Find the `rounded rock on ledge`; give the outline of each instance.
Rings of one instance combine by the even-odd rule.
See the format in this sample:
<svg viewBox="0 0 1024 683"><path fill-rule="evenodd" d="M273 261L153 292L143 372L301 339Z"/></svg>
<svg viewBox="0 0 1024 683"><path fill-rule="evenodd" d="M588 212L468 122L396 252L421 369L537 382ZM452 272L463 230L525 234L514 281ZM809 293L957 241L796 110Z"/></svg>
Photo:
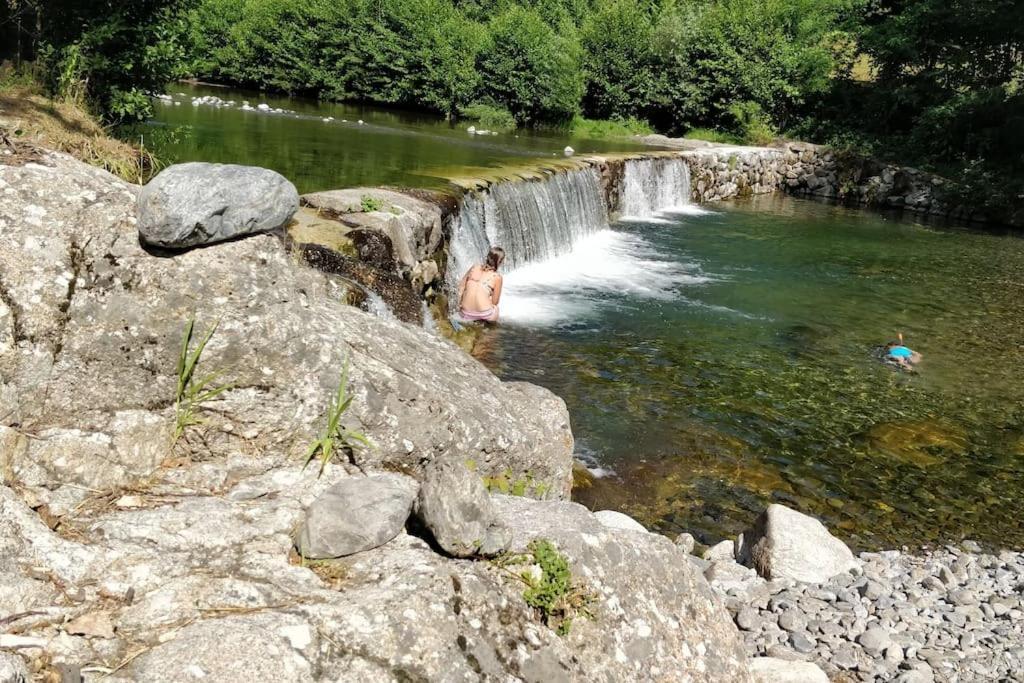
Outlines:
<svg viewBox="0 0 1024 683"><path fill-rule="evenodd" d="M194 162L170 166L154 178L140 192L138 202L138 229L141 240L147 244L168 249L180 249L218 242L280 228L288 222L298 209L299 197L294 185L278 173L264 168L234 165Z"/></svg>

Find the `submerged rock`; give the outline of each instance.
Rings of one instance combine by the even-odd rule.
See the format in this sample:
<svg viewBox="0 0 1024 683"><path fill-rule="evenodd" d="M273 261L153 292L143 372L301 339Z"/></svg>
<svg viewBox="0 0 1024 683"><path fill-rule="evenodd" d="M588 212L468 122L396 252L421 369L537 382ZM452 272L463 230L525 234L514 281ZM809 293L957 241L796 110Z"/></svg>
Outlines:
<svg viewBox="0 0 1024 683"><path fill-rule="evenodd" d="M419 487L415 479L395 473L379 473L364 477L352 477L344 479L327 490L308 508L305 519L296 539L295 546L301 556L313 559L342 557L383 545L401 532L411 512Z"/></svg>
<svg viewBox="0 0 1024 683"><path fill-rule="evenodd" d="M139 196L139 237L148 244L173 250L218 242L246 235L277 229L286 224L298 208L298 195L294 185L276 172L256 167L193 162L171 166L163 171L143 188Z"/></svg>
<svg viewBox="0 0 1024 683"><path fill-rule="evenodd" d="M744 547L748 549L749 565L755 568L760 575L768 579L788 578L809 583L821 583L840 573L847 572L858 566L852 552L843 542L831 535L820 521L779 504L771 504L756 520L753 528L744 534Z"/></svg>

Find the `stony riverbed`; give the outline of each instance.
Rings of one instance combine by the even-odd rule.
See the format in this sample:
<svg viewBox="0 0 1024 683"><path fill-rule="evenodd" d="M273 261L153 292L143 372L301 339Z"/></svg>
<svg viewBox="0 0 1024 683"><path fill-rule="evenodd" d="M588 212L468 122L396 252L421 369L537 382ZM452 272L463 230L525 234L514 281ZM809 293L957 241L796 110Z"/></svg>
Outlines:
<svg viewBox="0 0 1024 683"><path fill-rule="evenodd" d="M816 662L835 681L900 681L908 683L935 681L1024 681L1024 554L1015 551L987 552L969 540L960 546L910 552L906 549L859 554L860 567L819 584L782 579L766 580L722 554L726 548L717 546L704 553L710 560L692 558L704 569L738 626L750 654Z"/></svg>

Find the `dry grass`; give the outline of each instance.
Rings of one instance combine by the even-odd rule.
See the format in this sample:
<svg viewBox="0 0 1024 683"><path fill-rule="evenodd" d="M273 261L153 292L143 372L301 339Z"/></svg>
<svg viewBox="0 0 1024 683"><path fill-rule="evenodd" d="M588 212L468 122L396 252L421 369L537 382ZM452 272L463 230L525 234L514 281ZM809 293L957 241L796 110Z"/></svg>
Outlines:
<svg viewBox="0 0 1024 683"><path fill-rule="evenodd" d="M5 136L17 144L41 147L66 153L88 164L102 168L130 182L142 184L158 170L157 160L146 150L110 137L105 129L78 105L50 100L30 86L17 85L0 89L0 137Z"/></svg>

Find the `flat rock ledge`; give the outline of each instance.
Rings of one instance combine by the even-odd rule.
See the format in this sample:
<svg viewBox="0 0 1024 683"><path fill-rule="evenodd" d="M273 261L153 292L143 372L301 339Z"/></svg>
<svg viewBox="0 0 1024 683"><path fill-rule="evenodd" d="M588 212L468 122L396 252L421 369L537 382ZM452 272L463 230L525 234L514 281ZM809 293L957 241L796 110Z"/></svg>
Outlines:
<svg viewBox="0 0 1024 683"><path fill-rule="evenodd" d="M748 655L816 664L834 681L928 683L933 681L1024 681L1024 553L1007 551L990 554L969 540L957 546L911 552L907 549L861 553L849 568L826 578L799 581L791 575L768 579L724 553L727 541L712 547L702 559L690 555L690 562L702 570L740 628ZM751 562L745 552L747 532L734 545L737 558ZM755 676L762 676L776 664L760 662L754 667ZM676 545L692 550L692 537L683 533ZM779 673L773 680L790 680ZM785 516L800 515L790 509ZM805 557L814 562L815 552Z"/></svg>

